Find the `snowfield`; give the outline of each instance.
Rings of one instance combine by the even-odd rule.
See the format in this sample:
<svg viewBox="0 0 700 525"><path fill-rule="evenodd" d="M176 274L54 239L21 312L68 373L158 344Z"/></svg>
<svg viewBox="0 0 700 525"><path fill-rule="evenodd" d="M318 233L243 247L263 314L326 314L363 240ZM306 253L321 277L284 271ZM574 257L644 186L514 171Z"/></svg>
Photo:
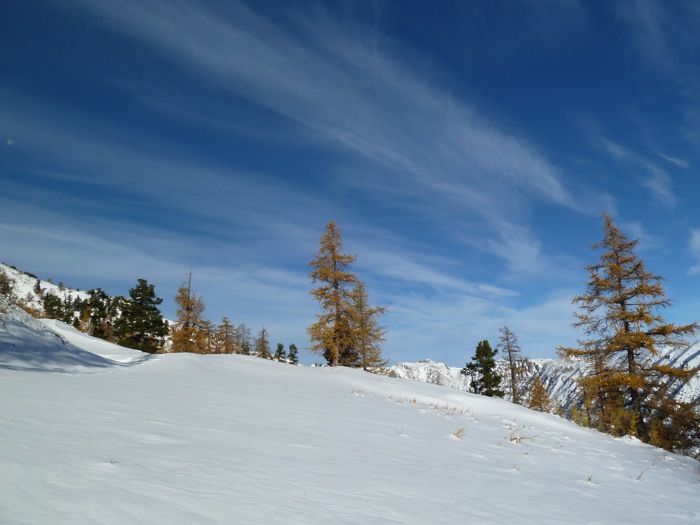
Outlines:
<svg viewBox="0 0 700 525"><path fill-rule="evenodd" d="M487 398L436 385L374 375L351 369L297 367L246 356L147 355L91 338L55 321L38 322L0 301L0 361L0 523L7 524L339 524L531 523L542 524L700 523L700 463L627 439L615 439L575 425L555 416L534 412L503 400Z"/></svg>

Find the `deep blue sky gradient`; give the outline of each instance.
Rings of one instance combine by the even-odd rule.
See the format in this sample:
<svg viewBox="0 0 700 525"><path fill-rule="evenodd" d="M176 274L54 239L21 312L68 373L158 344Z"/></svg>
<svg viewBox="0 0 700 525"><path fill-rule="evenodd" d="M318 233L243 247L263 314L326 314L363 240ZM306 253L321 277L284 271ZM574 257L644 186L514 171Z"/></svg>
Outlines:
<svg viewBox="0 0 700 525"><path fill-rule="evenodd" d="M305 328L314 322L317 308L309 294L308 266L326 222L334 218L343 230L346 250L359 256L354 270L366 284L373 304L388 305L386 355L394 362L428 358L461 366L481 339L497 342L499 326L508 325L519 337L526 356L553 357L557 346L574 344L571 297L581 292L586 275L582 266L597 260L589 245L600 239L601 213L611 213L630 238L640 238L639 253L652 271L662 275L674 307L664 313L669 320L685 323L698 320L700 272L699 152L700 136L700 7L696 2L636 0L613 2L545 0L443 1L264 1L64 0L9 3L0 20L0 261L81 289L103 287L111 294L126 294L139 277L155 284L168 318L175 315L173 296L189 269L213 323L226 316L257 331L264 325L274 341L308 347Z"/></svg>

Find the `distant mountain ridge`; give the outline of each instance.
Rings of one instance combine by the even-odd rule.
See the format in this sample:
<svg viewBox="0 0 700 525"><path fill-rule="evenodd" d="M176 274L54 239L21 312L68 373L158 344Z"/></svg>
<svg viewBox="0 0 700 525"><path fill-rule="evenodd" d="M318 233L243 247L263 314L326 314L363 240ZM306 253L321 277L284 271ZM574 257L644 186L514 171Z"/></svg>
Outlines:
<svg viewBox="0 0 700 525"><path fill-rule="evenodd" d="M523 375L523 390L527 393L535 377L539 377L550 398L565 411L579 403L580 397L576 380L586 371L583 363L558 359L533 359L526 361L526 370ZM461 374L461 368L439 363L427 359L416 362L403 362L395 364L388 369L388 375L392 377L405 378L449 387L464 391L469 391L469 377ZM689 369L700 366L700 341L695 341L685 348L666 350L659 359L651 362ZM691 381L684 385L679 383L673 390L674 398L680 401L700 403L700 375L696 375ZM508 363L500 359L497 363L497 371L502 378L508 377ZM512 400L507 392L506 399ZM502 384L506 383L505 378Z"/></svg>

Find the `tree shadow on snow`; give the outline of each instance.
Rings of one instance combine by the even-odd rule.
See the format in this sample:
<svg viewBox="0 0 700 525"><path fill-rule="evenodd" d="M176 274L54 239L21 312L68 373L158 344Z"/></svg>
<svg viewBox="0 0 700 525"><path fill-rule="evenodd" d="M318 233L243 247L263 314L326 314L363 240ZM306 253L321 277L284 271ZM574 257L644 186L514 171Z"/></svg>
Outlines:
<svg viewBox="0 0 700 525"><path fill-rule="evenodd" d="M146 356L142 359L126 363L117 362L81 349L69 343L57 334L48 330L39 330L29 327L21 321L13 320L0 321L0 369L47 372L71 373L78 372L94 372L112 367L121 367L128 366L142 362L151 356Z"/></svg>

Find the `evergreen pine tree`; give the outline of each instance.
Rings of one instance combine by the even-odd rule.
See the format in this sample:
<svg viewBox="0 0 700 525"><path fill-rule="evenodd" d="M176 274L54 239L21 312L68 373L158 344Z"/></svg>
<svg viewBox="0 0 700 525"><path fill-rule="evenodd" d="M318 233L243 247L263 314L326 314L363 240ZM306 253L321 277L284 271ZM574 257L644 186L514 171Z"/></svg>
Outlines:
<svg viewBox="0 0 700 525"><path fill-rule="evenodd" d="M76 315L78 318L79 316L74 308L74 302L72 298L66 293L63 300L63 306L62 310L63 314L59 319L63 322L70 325L74 325L76 319Z"/></svg>
<svg viewBox="0 0 700 525"><path fill-rule="evenodd" d="M63 303L59 297L53 293L49 292L44 295L42 302L45 316L50 319L61 319L63 316Z"/></svg>
<svg viewBox="0 0 700 525"><path fill-rule="evenodd" d="M286 360L286 354L283 343L279 343L278 342L276 351L274 356L275 360L279 361L281 362Z"/></svg>
<svg viewBox="0 0 700 525"><path fill-rule="evenodd" d="M311 351L325 357L330 366L357 366L359 359L353 346L354 342L351 326L352 288L358 281L354 273L349 271L350 265L356 260L356 256L343 254L342 239L340 230L334 221L330 221L321 237L319 254L309 263L313 270L310 274L313 284L319 285L310 292L321 306L321 313L317 315L317 322L306 330L312 343Z"/></svg>
<svg viewBox="0 0 700 525"><path fill-rule="evenodd" d="M91 336L114 342L114 326L119 312L124 306L125 299L120 297L110 298L103 289L98 288L87 291L88 299L83 302L79 315L81 330ZM46 299L51 294L46 294Z"/></svg>
<svg viewBox="0 0 700 525"><path fill-rule="evenodd" d="M483 340L477 344L475 355L471 359L462 370L461 373L472 377L470 385L472 392L491 397L503 397L504 393L499 387L501 382L501 378L496 371L496 366L495 357L498 350L493 350L487 340Z"/></svg>
<svg viewBox="0 0 700 525"><path fill-rule="evenodd" d="M293 365L298 365L298 353L297 346L293 343L289 345L288 362Z"/></svg>
<svg viewBox="0 0 700 525"><path fill-rule="evenodd" d="M0 295L3 295L7 297L12 301L14 285L14 280L8 276L4 270L0 272Z"/></svg>
<svg viewBox="0 0 700 525"><path fill-rule="evenodd" d="M127 347L150 353L156 353L162 349L165 337L168 333L168 327L158 307L164 301L155 294L154 285L150 284L144 279L138 279L135 287L129 290L130 298L123 301L121 314L115 323L114 331L118 344Z"/></svg>
<svg viewBox="0 0 700 525"><path fill-rule="evenodd" d="M697 431L698 415L687 411L685 406L674 401L669 390L671 386L688 381L697 371L653 364L660 355L660 347L676 348L686 345L685 338L694 334L698 328L697 324L679 325L666 323L657 311L670 305L661 283L662 278L647 271L644 264L635 253L638 240L630 241L615 225L612 217L603 215L603 239L592 247L603 251L598 262L587 267L590 276L584 293L572 300L579 307L574 326L582 328L589 339L578 341L579 348L559 348L561 356L584 359L589 365L589 374L579 382L587 396L592 415L606 431L619 435L631 434L646 442L672 449L681 446Z"/></svg>

